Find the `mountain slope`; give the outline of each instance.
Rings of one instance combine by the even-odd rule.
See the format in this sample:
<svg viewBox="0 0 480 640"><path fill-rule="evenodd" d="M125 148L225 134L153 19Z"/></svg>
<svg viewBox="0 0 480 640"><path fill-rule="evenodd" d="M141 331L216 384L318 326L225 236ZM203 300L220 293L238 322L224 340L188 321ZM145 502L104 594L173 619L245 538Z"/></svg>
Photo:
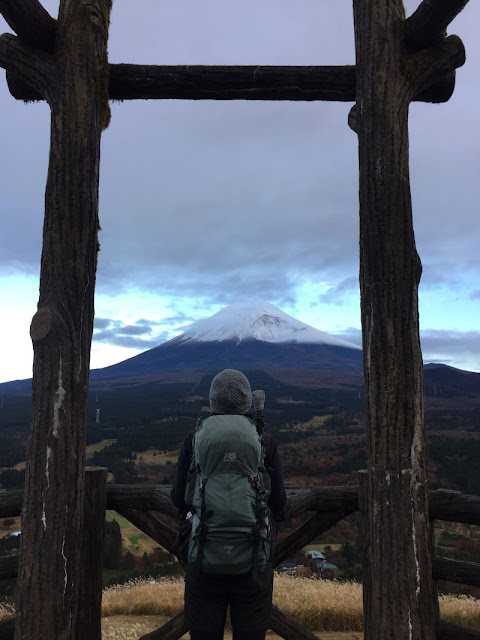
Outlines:
<svg viewBox="0 0 480 640"><path fill-rule="evenodd" d="M299 369L341 370L358 371L362 370L362 352L360 347L320 331L298 320L265 302L248 302L231 305L210 317L193 324L181 335L159 346L113 366L91 372L91 383L117 378L153 377L161 372L208 371L235 368L246 370Z"/></svg>
<svg viewBox="0 0 480 640"><path fill-rule="evenodd" d="M198 321L192 325L178 338L183 342L214 342L256 340L276 344L317 344L342 347L361 351L360 347L354 344L327 334L300 321L270 304L265 302L252 301L232 304L206 319Z"/></svg>

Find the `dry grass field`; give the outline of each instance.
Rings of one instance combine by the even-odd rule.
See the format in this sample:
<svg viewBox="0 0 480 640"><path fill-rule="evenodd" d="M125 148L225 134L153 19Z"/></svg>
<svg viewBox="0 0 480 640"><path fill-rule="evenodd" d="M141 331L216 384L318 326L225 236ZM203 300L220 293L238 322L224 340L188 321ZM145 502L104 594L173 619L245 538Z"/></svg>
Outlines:
<svg viewBox="0 0 480 640"><path fill-rule="evenodd" d="M280 575L275 578L274 602L307 628L315 632L321 640L362 640L362 589L360 584L302 578ZM117 587L105 589L102 606L102 620L103 640L134 640L160 626L183 608L183 581L179 579L141 580ZM480 630L480 601L468 596L440 596L441 617ZM10 605L0 605L0 620L10 617L15 613ZM279 637L271 631L266 638L273 640ZM228 640L232 635L225 634Z"/></svg>
<svg viewBox="0 0 480 640"><path fill-rule="evenodd" d="M137 640L140 636L150 632L164 624L167 620L167 617L157 616L139 616L134 618L126 616L115 616L102 619L102 640ZM326 632L322 632L319 636L319 640L363 640L363 634L359 632ZM271 631L267 632L266 640L280 640L281 637ZM225 640L232 640L232 634L227 630L225 633ZM182 640L189 640L189 634L182 636Z"/></svg>
<svg viewBox="0 0 480 640"><path fill-rule="evenodd" d="M333 581L279 575L275 577L274 602L307 628L322 634L335 632L348 635L331 636L338 640L355 637L350 634L356 633L358 638L362 628L362 588L360 584L352 582L344 583ZM183 608L183 581L178 579L164 580L158 581L141 581L107 589L104 593L102 609L104 618L110 619L114 616L173 616ZM480 600L467 596L440 596L441 616L449 620L480 630Z"/></svg>
<svg viewBox="0 0 480 640"><path fill-rule="evenodd" d="M159 464L166 464L168 461L172 464L176 464L179 454L179 450L175 452L171 451L166 453L162 452L157 449L149 449L144 451L134 451L137 455L136 463L144 462L150 464L154 463Z"/></svg>

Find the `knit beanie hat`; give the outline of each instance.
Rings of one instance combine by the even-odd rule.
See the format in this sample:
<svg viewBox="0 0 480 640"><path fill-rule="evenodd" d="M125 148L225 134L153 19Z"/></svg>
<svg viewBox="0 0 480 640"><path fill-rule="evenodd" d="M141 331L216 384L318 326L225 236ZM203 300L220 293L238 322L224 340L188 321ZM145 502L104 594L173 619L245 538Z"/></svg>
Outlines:
<svg viewBox="0 0 480 640"><path fill-rule="evenodd" d="M238 414L243 415L247 413L251 407L252 401L252 394L250 384L245 375L239 371L232 369L225 369L216 375L212 381L209 395L210 405L213 412L219 414Z"/></svg>

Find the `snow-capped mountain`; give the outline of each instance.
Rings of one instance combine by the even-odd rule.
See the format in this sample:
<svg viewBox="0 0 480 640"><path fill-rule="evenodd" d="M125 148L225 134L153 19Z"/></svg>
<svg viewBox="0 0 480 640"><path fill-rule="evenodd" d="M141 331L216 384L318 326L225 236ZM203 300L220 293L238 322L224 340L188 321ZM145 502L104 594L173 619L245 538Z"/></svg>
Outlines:
<svg viewBox="0 0 480 640"><path fill-rule="evenodd" d="M235 368L245 371L271 371L281 369L304 370L308 369L362 371L362 352L360 347L322 332L296 319L270 304L263 302L246 302L231 305L210 317L194 323L182 334L173 339L139 355L118 364L91 372L91 384L119 378L134 380L154 379L157 374L188 372L197 371L210 372L228 368Z"/></svg>
<svg viewBox="0 0 480 640"><path fill-rule="evenodd" d="M239 343L245 340L257 340L272 343L323 344L362 350L359 346L335 337L314 328L296 319L267 302L252 301L232 304L208 318L195 322L182 334L176 338L184 343L191 341L212 342L235 341Z"/></svg>

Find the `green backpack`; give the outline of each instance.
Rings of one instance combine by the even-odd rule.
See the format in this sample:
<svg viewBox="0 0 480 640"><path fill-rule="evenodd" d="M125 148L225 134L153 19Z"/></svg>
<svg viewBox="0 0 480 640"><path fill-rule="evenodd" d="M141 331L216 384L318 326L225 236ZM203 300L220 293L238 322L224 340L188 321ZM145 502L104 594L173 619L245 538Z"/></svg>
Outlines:
<svg viewBox="0 0 480 640"><path fill-rule="evenodd" d="M191 531L188 548L188 563L195 563L202 572L220 574L257 574L263 570L270 559L273 541L272 520L268 506L270 491L270 478L264 464L265 454L262 442L253 422L241 415L218 415L207 418L194 435L192 460L186 485L185 500L191 512Z"/></svg>

